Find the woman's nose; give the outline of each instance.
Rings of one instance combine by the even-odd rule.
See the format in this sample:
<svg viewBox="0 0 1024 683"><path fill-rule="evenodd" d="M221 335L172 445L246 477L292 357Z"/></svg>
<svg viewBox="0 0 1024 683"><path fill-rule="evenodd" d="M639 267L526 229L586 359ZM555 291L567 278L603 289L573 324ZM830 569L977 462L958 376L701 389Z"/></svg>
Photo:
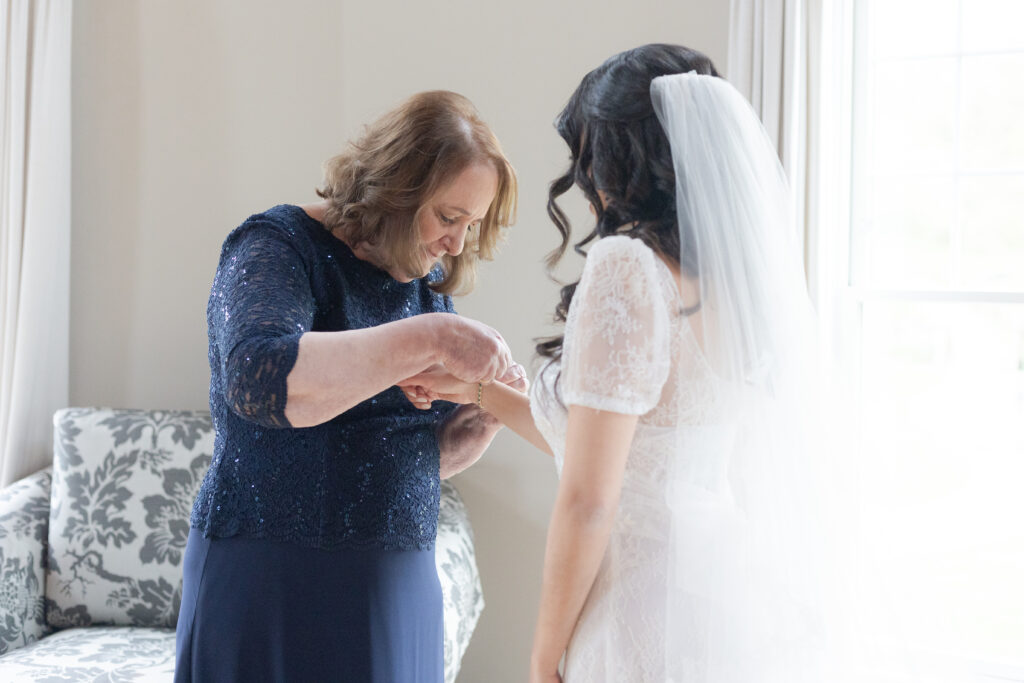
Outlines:
<svg viewBox="0 0 1024 683"><path fill-rule="evenodd" d="M463 251L467 230L468 232L468 225L458 228L455 233L447 235L446 240L446 251L453 256L457 256Z"/></svg>

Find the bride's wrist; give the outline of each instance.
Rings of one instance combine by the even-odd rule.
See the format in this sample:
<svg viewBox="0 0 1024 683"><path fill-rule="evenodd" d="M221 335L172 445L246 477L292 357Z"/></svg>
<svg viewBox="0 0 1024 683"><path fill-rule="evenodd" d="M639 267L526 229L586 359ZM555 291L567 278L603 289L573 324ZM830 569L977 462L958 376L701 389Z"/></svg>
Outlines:
<svg viewBox="0 0 1024 683"><path fill-rule="evenodd" d="M492 422L500 427L504 425L492 411L497 382L493 382L489 384L478 384L476 407L480 410L482 419Z"/></svg>
<svg viewBox="0 0 1024 683"><path fill-rule="evenodd" d="M560 653L556 658L552 653L539 650L535 647L531 653L530 666L533 672L547 675L558 671L558 667L561 657Z"/></svg>

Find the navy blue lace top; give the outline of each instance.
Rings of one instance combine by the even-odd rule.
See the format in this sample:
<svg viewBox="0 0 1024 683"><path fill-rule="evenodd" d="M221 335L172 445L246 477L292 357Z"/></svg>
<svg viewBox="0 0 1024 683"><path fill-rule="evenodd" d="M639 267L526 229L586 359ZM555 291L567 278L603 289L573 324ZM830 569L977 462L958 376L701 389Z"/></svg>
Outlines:
<svg viewBox="0 0 1024 683"><path fill-rule="evenodd" d="M397 387L392 387L318 426L293 429L285 417L286 379L296 360L300 335L308 331L331 331L366 328L426 312L454 312L450 297L434 293L427 284L443 276L438 266L427 277L404 284L353 254L350 248L297 206L282 205L252 216L228 235L223 246L207 309L211 376L210 405L215 433L214 457L194 503L190 523L207 537L244 536L282 540L320 548L430 549L434 543L439 502L439 456L437 429L455 407L438 401L429 412L415 409Z"/></svg>

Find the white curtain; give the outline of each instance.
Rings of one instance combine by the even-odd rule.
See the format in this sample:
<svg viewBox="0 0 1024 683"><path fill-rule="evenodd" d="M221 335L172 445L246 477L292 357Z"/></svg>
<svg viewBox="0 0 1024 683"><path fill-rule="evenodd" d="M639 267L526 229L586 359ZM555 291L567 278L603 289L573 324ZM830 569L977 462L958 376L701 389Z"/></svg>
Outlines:
<svg viewBox="0 0 1024 683"><path fill-rule="evenodd" d="M818 251L817 193L816 188L821 117L822 29L822 13L827 0L731 0L728 64L728 78L749 100L759 115L777 149L790 183L793 207L805 248L805 268L812 297L817 300L818 269L815 257Z"/></svg>
<svg viewBox="0 0 1024 683"><path fill-rule="evenodd" d="M52 412L68 404L70 225L70 138L71 0L6 0L0 15L0 209L0 487L48 465L52 457Z"/></svg>
<svg viewBox="0 0 1024 683"><path fill-rule="evenodd" d="M821 322L822 351L834 360L850 358L840 323L847 313L840 303L848 276L848 229L852 124L852 96L853 0L731 0L728 70L727 76L754 106L774 142L790 183L792 206L802 238L808 290Z"/></svg>

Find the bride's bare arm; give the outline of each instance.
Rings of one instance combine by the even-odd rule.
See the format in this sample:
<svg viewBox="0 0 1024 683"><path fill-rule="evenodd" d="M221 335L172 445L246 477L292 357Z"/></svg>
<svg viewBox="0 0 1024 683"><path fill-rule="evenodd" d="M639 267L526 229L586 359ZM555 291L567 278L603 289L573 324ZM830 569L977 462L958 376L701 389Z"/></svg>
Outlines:
<svg viewBox="0 0 1024 683"><path fill-rule="evenodd" d="M493 382L482 387L481 398L481 407L500 421L521 437L546 454L552 455L551 449L545 438L541 435L534 422L530 407L528 395L499 382Z"/></svg>
<svg viewBox="0 0 1024 683"><path fill-rule="evenodd" d="M548 531L540 605L531 658L531 680L542 680L554 673L570 639L605 552L618 505L626 461L638 418L634 415L627 415L571 405L569 411L565 462Z"/></svg>
<svg viewBox="0 0 1024 683"><path fill-rule="evenodd" d="M423 408L429 407L431 400L445 400L463 404L475 404L479 397L481 406L485 412L494 417L521 437L546 454L552 455L550 447L535 425L532 415L528 395L523 391L502 381L495 381L481 386L460 381L441 369L433 369L398 383L413 404Z"/></svg>

